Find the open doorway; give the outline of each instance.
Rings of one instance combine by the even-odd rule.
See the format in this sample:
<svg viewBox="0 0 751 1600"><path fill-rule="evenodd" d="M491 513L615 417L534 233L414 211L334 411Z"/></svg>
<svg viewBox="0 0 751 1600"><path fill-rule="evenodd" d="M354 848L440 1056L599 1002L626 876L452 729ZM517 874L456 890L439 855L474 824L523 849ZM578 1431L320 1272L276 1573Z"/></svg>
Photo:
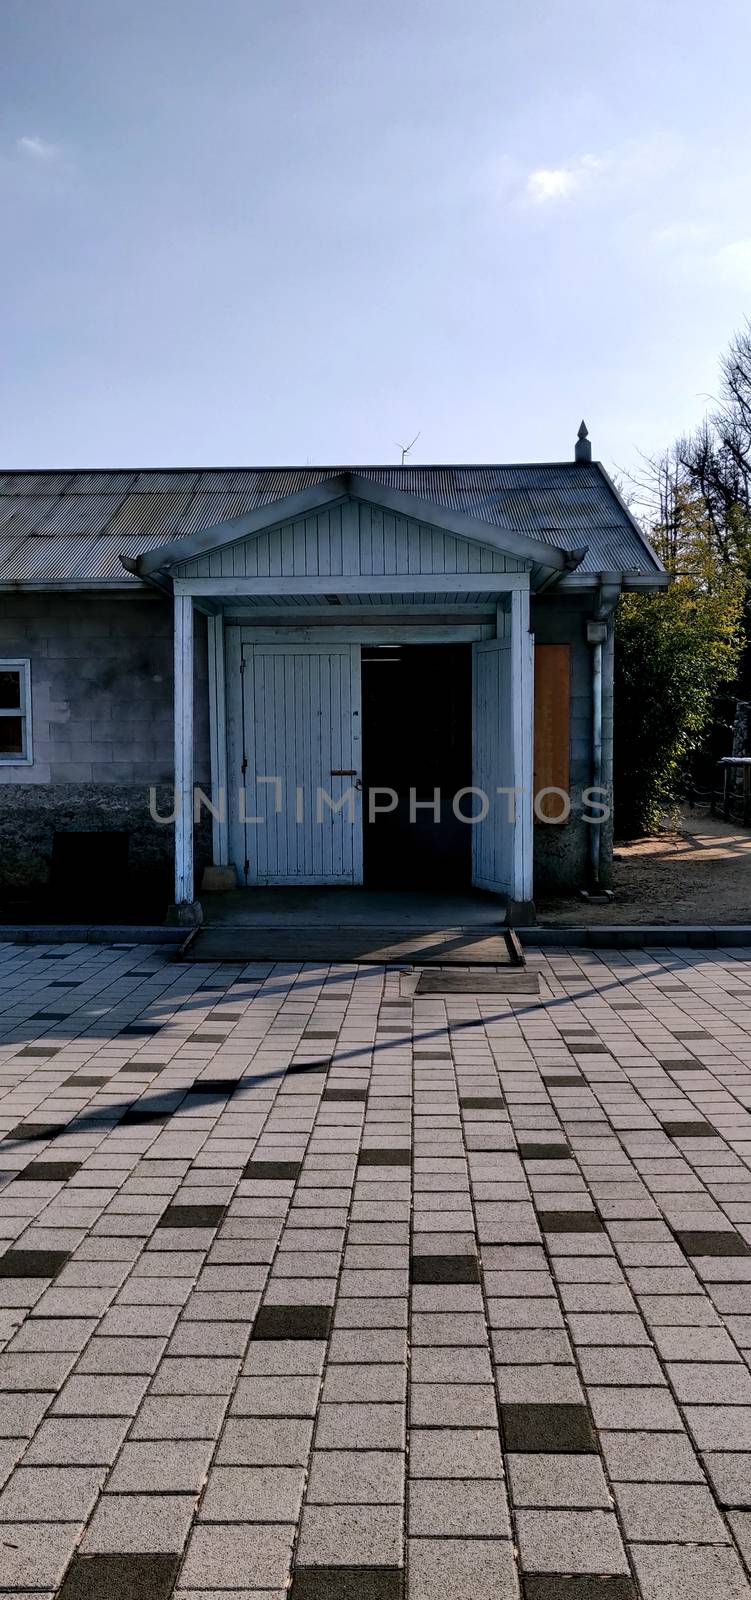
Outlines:
<svg viewBox="0 0 751 1600"><path fill-rule="evenodd" d="M472 828L455 817L452 802L456 792L472 783L472 737L471 714L472 680L471 646L467 644L362 647L362 674L364 826L364 883L371 888L467 889L471 883ZM397 795L396 807L369 820L368 791L375 788L392 789ZM440 812L434 815L432 805L435 789L441 790ZM416 791L415 822L410 822L410 790ZM386 796L378 796L378 803L387 804ZM420 808L419 801L432 803Z"/></svg>

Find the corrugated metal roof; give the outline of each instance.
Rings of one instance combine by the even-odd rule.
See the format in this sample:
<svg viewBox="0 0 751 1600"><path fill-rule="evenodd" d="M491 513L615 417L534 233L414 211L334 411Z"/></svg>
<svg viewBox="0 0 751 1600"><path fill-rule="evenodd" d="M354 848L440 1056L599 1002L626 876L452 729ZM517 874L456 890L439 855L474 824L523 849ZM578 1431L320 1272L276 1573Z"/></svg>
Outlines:
<svg viewBox="0 0 751 1600"><path fill-rule="evenodd" d="M212 469L134 469L0 473L0 583L113 581L137 584L121 567L120 553L131 556L272 503L346 471L485 522L566 549L589 546L581 571L618 570L651 574L660 568L597 464L560 464Z"/></svg>

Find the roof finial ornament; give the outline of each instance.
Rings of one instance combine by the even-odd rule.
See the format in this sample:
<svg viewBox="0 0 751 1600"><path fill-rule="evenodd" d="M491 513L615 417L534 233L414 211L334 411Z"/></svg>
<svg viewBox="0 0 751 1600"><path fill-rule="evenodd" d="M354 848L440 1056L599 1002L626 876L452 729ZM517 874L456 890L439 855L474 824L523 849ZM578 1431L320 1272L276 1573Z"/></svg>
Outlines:
<svg viewBox="0 0 751 1600"><path fill-rule="evenodd" d="M592 459L592 448L586 423L583 419L577 433L577 442L575 448L575 461L584 464L590 463Z"/></svg>

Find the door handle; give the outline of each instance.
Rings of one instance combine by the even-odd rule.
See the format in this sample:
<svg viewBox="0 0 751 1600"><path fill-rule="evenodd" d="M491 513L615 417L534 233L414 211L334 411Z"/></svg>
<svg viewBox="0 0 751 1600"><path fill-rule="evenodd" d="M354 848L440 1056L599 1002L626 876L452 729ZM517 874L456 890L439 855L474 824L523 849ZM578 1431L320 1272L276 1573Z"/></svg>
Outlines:
<svg viewBox="0 0 751 1600"><path fill-rule="evenodd" d="M330 769L330 776L344 776L357 777L358 775L356 769Z"/></svg>

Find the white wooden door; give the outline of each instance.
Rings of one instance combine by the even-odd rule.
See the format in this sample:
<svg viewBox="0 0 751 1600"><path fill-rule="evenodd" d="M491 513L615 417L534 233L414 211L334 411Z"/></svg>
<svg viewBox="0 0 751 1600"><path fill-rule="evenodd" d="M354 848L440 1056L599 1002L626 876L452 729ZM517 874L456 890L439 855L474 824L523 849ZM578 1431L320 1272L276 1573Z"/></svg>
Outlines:
<svg viewBox="0 0 751 1600"><path fill-rule="evenodd" d="M242 685L245 782L245 819L245 834L245 882L260 885L349 884L362 882L361 705L359 644L281 644L245 643L242 648Z"/></svg>
<svg viewBox="0 0 751 1600"><path fill-rule="evenodd" d="M513 784L514 756L513 741L511 652L509 639L493 639L473 644L473 786L482 791L488 802L487 816L473 826L473 882L476 887L507 894L512 894L514 827L509 811L514 798L498 793L499 788L511 788ZM480 801L475 800L475 810L479 815Z"/></svg>

